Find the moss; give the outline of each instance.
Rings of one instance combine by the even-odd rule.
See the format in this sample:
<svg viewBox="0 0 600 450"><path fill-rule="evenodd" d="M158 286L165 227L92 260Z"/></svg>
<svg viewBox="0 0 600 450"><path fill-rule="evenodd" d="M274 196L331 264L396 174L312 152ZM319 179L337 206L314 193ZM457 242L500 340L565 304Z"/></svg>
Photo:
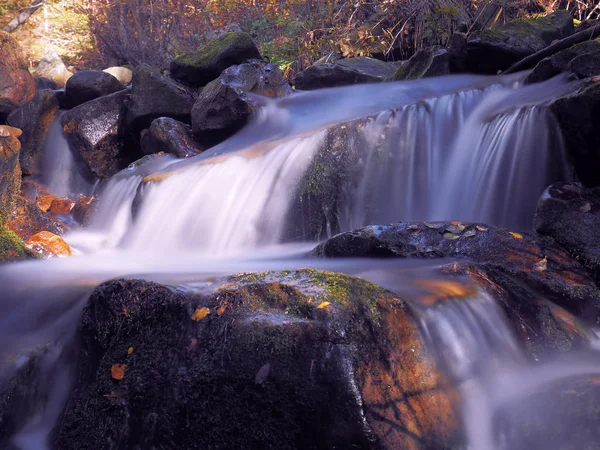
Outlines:
<svg viewBox="0 0 600 450"><path fill-rule="evenodd" d="M233 46L245 48L250 48L256 45L249 34L241 32L228 32L218 39L207 44L195 52L182 55L174 60L181 65L196 66L201 66L215 64L222 52L228 48Z"/></svg>
<svg viewBox="0 0 600 450"><path fill-rule="evenodd" d="M7 262L21 260L34 257L36 256L26 248L19 237L12 231L2 227L0 230L0 262Z"/></svg>

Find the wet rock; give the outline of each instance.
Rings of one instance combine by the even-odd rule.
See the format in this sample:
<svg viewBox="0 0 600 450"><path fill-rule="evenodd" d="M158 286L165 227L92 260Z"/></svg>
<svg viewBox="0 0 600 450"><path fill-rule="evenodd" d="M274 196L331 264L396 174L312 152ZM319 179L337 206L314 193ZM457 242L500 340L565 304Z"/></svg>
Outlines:
<svg viewBox="0 0 600 450"><path fill-rule="evenodd" d="M78 381L63 416L53 445L64 450L86 448L176 448L182 450L204 448L310 449L315 448L378 448L401 449L446 448L456 442L457 418L453 411L458 397L432 362L417 325L403 301L371 283L334 273L306 270L295 272L248 274L230 278L214 293L187 295L177 290L144 281L115 280L97 288L84 311L81 326L81 350ZM200 433L189 433L190 424L202 424Z"/></svg>
<svg viewBox="0 0 600 450"><path fill-rule="evenodd" d="M403 62L389 79L393 81L421 79L421 78L446 75L450 73L450 55L447 50L439 47L432 47L419 50L408 60Z"/></svg>
<svg viewBox="0 0 600 450"><path fill-rule="evenodd" d="M56 198L52 200L49 211L53 215L57 216L55 215L69 214L73 206L73 201L69 198Z"/></svg>
<svg viewBox="0 0 600 450"><path fill-rule="evenodd" d="M487 29L470 34L467 40L467 61L468 69L473 72L495 74L506 69L519 60L536 52L543 49L554 41L571 35L574 31L573 19L569 11L561 10L547 16L533 19L522 19L513 21L494 29Z"/></svg>
<svg viewBox="0 0 600 450"><path fill-rule="evenodd" d="M6 225L6 227L22 239L26 240L35 234L42 231L48 231L57 235L62 235L65 230L63 225L53 216L43 211L38 207L21 196L18 196L9 219Z"/></svg>
<svg viewBox="0 0 600 450"><path fill-rule="evenodd" d="M59 236L47 231L40 231L25 241L25 245L29 250L47 258L53 257L68 256L72 254L72 251L69 245Z"/></svg>
<svg viewBox="0 0 600 450"><path fill-rule="evenodd" d="M35 95L36 91L35 83L32 75L29 73L27 63L21 54L20 48L17 43L8 33L0 32L0 116L5 117L13 110L23 105L32 100Z"/></svg>
<svg viewBox="0 0 600 450"><path fill-rule="evenodd" d="M299 90L309 90L330 87L348 85L358 83L368 83L384 81L393 75L396 70L396 66L391 63L387 63L373 58L365 57L356 57L358 58L343 59L324 64L314 65L297 74L295 78L295 87Z"/></svg>
<svg viewBox="0 0 600 450"><path fill-rule="evenodd" d="M0 264L4 263L33 258L34 256L23 244L20 239L13 231L9 230L2 226L0 226Z"/></svg>
<svg viewBox="0 0 600 450"><path fill-rule="evenodd" d="M73 73L69 71L57 53L52 50L48 50L36 68L35 72L37 77L43 77L55 83L58 88L64 88L67 82Z"/></svg>
<svg viewBox="0 0 600 450"><path fill-rule="evenodd" d="M250 59L260 59L261 55L251 36L243 32L230 32L225 34L194 52L177 57L171 62L170 69L171 76L175 79L192 86L199 87L204 86L218 77L222 71L233 65L240 64Z"/></svg>
<svg viewBox="0 0 600 450"><path fill-rule="evenodd" d="M459 32L454 32L450 38L448 43L449 63L450 73L461 73L466 71L467 57L467 38L465 33Z"/></svg>
<svg viewBox="0 0 600 450"><path fill-rule="evenodd" d="M65 113L61 120L65 131L92 173L99 178L105 178L113 175L136 159L138 155L135 151L125 145L120 129L125 101L128 96L128 91L125 90L87 102Z"/></svg>
<svg viewBox="0 0 600 450"><path fill-rule="evenodd" d="M71 211L71 215L80 225L84 226L88 224L90 220L93 213L96 201L96 197L84 197L79 198L75 203Z"/></svg>
<svg viewBox="0 0 600 450"><path fill-rule="evenodd" d="M600 75L600 41L596 40L590 40L570 47L540 61L529 75L525 79L526 83L540 82L546 80L563 72L569 72L573 74L578 78L585 78L597 75Z"/></svg>
<svg viewBox="0 0 600 450"><path fill-rule="evenodd" d="M580 264L550 238L538 238L526 233L519 233L485 225L454 222L437 222L433 223L402 223L385 226L371 226L339 234L320 245L313 251L314 255L332 257L452 258L456 261L444 269L446 273L465 274L501 301L515 329L531 354L538 358L547 352L564 351L581 344L587 338L579 333L577 323L581 322L593 326L600 318L600 293L595 284Z"/></svg>
<svg viewBox="0 0 600 450"><path fill-rule="evenodd" d="M38 91L49 89L50 90L54 90L58 89L58 86L56 82L47 78L43 77L39 77L37 75L34 79L35 84Z"/></svg>
<svg viewBox="0 0 600 450"><path fill-rule="evenodd" d="M204 151L203 147L194 140L191 134L191 127L174 119L168 118L160 118L153 121L149 129L142 132L141 143L141 147L144 154L152 154L161 152L171 154L179 158L183 158L195 155Z"/></svg>
<svg viewBox="0 0 600 450"><path fill-rule="evenodd" d="M228 68L215 80L206 85L200 94L192 110L192 131L201 144L209 146L217 144L234 134L246 124L256 109L255 100L247 95L249 92L262 95L274 97L289 95L292 93L290 86L286 82L280 69L273 65L259 61L251 61L251 62Z"/></svg>
<svg viewBox="0 0 600 450"><path fill-rule="evenodd" d="M35 201L36 206L41 210L45 212L49 211L52 203L57 198L55 195L47 193L40 193L42 194L38 195Z"/></svg>
<svg viewBox="0 0 600 450"><path fill-rule="evenodd" d="M131 97L127 105L126 122L127 132L134 136L134 140L138 143L142 130L147 129L155 119L162 117L169 117L189 124L191 110L195 99L194 95L181 85L168 78L146 64L141 64L134 70L132 84Z"/></svg>
<svg viewBox="0 0 600 450"><path fill-rule="evenodd" d="M121 83L125 86L127 86L132 83L133 71L126 67L117 66L115 67L110 67L102 71L113 76Z"/></svg>
<svg viewBox="0 0 600 450"><path fill-rule="evenodd" d="M3 227L11 213L15 201L20 191L21 177L21 173L19 161L20 142L18 138L21 134L21 130L7 126L0 126L0 227Z"/></svg>
<svg viewBox="0 0 600 450"><path fill-rule="evenodd" d="M86 71L80 71L75 74L67 81L65 91L65 101L68 108L73 108L89 101L121 91L126 88L119 80L112 75L108 73L100 71L84 70Z"/></svg>
<svg viewBox="0 0 600 450"><path fill-rule="evenodd" d="M24 132L20 138L21 143L20 160L21 167L23 174L28 175L39 174L41 170L39 166L43 147L47 137L49 129L57 114L59 107L58 101L51 90L39 90L33 100L21 107L15 110L8 116L7 123L12 126L20 129Z"/></svg>

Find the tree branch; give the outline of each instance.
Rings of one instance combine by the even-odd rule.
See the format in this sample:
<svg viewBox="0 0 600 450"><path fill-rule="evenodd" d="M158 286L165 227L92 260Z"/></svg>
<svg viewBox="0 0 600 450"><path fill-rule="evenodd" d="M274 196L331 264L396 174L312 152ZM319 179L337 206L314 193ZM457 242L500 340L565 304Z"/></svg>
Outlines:
<svg viewBox="0 0 600 450"><path fill-rule="evenodd" d="M16 30L20 26L28 20L32 14L40 8L44 4L45 0L35 0L33 4L26 8L21 11L17 17L16 17L3 28L3 31L10 33Z"/></svg>

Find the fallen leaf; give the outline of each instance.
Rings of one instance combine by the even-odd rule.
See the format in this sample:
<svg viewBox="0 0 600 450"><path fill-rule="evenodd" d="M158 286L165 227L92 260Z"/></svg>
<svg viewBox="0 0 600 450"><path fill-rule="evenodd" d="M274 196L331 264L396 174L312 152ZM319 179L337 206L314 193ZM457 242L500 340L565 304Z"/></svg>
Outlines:
<svg viewBox="0 0 600 450"><path fill-rule="evenodd" d="M442 224L440 223L433 223L423 222L424 225L428 228L432 229L436 229L441 228Z"/></svg>
<svg viewBox="0 0 600 450"><path fill-rule="evenodd" d="M408 225L407 229L413 231L414 231L418 230L418 226L415 224L413 224L409 226Z"/></svg>
<svg viewBox="0 0 600 450"><path fill-rule="evenodd" d="M220 316L226 311L226 306L222 306L217 309L217 315Z"/></svg>
<svg viewBox="0 0 600 450"><path fill-rule="evenodd" d="M483 232L487 232L488 230L488 228L478 225L476 225L476 229L479 231Z"/></svg>
<svg viewBox="0 0 600 450"><path fill-rule="evenodd" d="M444 229L448 232L452 234L458 235L459 234L463 231L464 227L463 228L459 228L461 227L454 225L452 225Z"/></svg>
<svg viewBox="0 0 600 450"><path fill-rule="evenodd" d="M464 234L464 236L468 238L468 237L472 237L476 235L476 231L473 229L469 230L467 230Z"/></svg>
<svg viewBox="0 0 600 450"><path fill-rule="evenodd" d="M319 304L316 308L318 309L322 309L327 307L330 306L330 302L324 301L323 302Z"/></svg>
<svg viewBox="0 0 600 450"><path fill-rule="evenodd" d="M544 258L534 265L534 269L537 271L543 271L547 270L547 259L545 256Z"/></svg>
<svg viewBox="0 0 600 450"><path fill-rule="evenodd" d="M451 224L456 227L461 231L463 231L464 230L466 226L460 222L454 221L452 221Z"/></svg>
<svg viewBox="0 0 600 450"><path fill-rule="evenodd" d="M266 363L259 369L255 377L255 383L260 385L264 383L269 375L271 366L270 363Z"/></svg>
<svg viewBox="0 0 600 450"><path fill-rule="evenodd" d="M589 202L586 202L581 208L580 206L580 211L585 212L589 212L591 210L591 206Z"/></svg>
<svg viewBox="0 0 600 450"><path fill-rule="evenodd" d="M192 316L192 320L197 321L199 321L205 318L210 312L209 308L205 307L201 307L203 308L197 308Z"/></svg>
<svg viewBox="0 0 600 450"><path fill-rule="evenodd" d="M129 355L131 355L132 354L134 349L133 347L129 347L127 353Z"/></svg>
<svg viewBox="0 0 600 450"><path fill-rule="evenodd" d="M124 378L125 374L125 370L127 366L126 364L113 364L111 368L111 375L113 379L117 380L121 380Z"/></svg>
<svg viewBox="0 0 600 450"><path fill-rule="evenodd" d="M443 234L443 236L444 238L450 240L455 240L459 238L460 238L460 236L452 233L451 232L447 232Z"/></svg>
<svg viewBox="0 0 600 450"><path fill-rule="evenodd" d="M523 235L519 234L521 233L513 232L509 232L510 235L514 237L512 238L519 239L523 239Z"/></svg>

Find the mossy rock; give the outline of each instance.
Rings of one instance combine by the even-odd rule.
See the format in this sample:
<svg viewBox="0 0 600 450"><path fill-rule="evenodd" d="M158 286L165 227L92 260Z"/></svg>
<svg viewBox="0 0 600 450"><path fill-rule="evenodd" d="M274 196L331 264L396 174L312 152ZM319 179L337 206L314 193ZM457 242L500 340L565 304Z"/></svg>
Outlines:
<svg viewBox="0 0 600 450"><path fill-rule="evenodd" d="M19 139L21 135L21 130L16 128L5 126L0 126L0 228L4 225L8 219L12 210L21 185L21 171L19 161L19 157L21 145Z"/></svg>
<svg viewBox="0 0 600 450"><path fill-rule="evenodd" d="M14 232L3 227L0 227L0 263L12 262L26 259L35 258L32 252L27 249L23 244L21 240Z"/></svg>
<svg viewBox="0 0 600 450"><path fill-rule="evenodd" d="M412 80L435 76L440 76L450 74L450 55L446 49L433 47L419 50L408 60L403 62L390 79L391 81Z"/></svg>
<svg viewBox="0 0 600 450"><path fill-rule="evenodd" d="M597 75L600 75L600 40L599 39L588 41L570 47L540 61L529 75L525 79L526 83L540 82L546 80L563 72L569 72L573 74L578 78L585 78Z"/></svg>
<svg viewBox="0 0 600 450"><path fill-rule="evenodd" d="M191 86L200 87L205 85L219 76L223 70L233 65L240 64L249 59L262 59L259 50L249 34L242 32L228 32L194 52L177 57L171 62L170 71L172 77Z"/></svg>

